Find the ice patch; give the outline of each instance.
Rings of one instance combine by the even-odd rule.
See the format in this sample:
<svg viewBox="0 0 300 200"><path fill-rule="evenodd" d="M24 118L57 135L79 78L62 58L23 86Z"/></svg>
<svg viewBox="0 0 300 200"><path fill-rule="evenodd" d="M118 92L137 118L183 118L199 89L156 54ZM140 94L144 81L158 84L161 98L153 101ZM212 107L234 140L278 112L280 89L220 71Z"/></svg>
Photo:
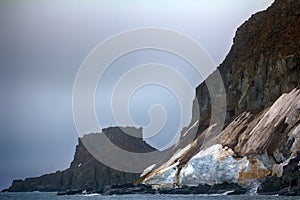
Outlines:
<svg viewBox="0 0 300 200"><path fill-rule="evenodd" d="M181 170L180 179L182 184L186 185L203 184L207 183L209 184L213 184L227 182L237 182L239 176L239 172L243 169L247 169L248 160L245 158L238 160L232 157L233 153L227 148L223 148L221 144L217 144L205 150L201 151L195 156L187 163L186 167ZM193 168L193 172L191 172Z"/></svg>
<svg viewBox="0 0 300 200"><path fill-rule="evenodd" d="M173 165L168 167L168 168L163 169L163 171L160 171L159 174L154 175L154 176L149 179L144 181L144 183L149 184L154 184L171 185L176 182L175 176L177 169L176 164L179 164L177 163Z"/></svg>

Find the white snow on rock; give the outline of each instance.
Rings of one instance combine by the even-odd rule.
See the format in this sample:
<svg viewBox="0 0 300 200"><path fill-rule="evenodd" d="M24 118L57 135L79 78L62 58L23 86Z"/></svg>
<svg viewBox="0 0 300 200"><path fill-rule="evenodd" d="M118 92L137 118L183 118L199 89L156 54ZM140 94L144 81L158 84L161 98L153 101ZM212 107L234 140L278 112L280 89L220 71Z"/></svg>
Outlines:
<svg viewBox="0 0 300 200"><path fill-rule="evenodd" d="M167 168L165 168L157 174L153 176L149 179L144 181L144 183L154 185L158 184L161 185L173 185L173 183L176 183L176 179L175 177L177 169L176 164L177 164L179 163L175 163L175 164L170 166Z"/></svg>
<svg viewBox="0 0 300 200"><path fill-rule="evenodd" d="M165 162L153 170L144 177L144 183L155 184L177 184L186 185L211 184L229 182L236 182L240 184L245 184L270 175L277 176L281 176L284 167L296 154L300 149L300 126L299 122L300 98L300 90L295 89L288 94L284 94L275 101L273 105L265 109L257 115L249 112L242 113L223 130L220 132L214 132L213 125L203 131L199 137L184 148L178 150Z"/></svg>
<svg viewBox="0 0 300 200"><path fill-rule="evenodd" d="M248 166L248 160L245 158L238 160L232 157L234 154L232 150L226 147L224 149L221 144L216 144L205 150L201 151L193 157L192 157L184 168L182 168L180 175L181 184L186 185L194 185L207 183L208 184L212 184L226 182L237 182L239 175L240 170L247 170Z"/></svg>
<svg viewBox="0 0 300 200"><path fill-rule="evenodd" d="M140 177L145 175L151 171L156 165L157 164L153 164L151 165L145 169L141 175L140 176Z"/></svg>

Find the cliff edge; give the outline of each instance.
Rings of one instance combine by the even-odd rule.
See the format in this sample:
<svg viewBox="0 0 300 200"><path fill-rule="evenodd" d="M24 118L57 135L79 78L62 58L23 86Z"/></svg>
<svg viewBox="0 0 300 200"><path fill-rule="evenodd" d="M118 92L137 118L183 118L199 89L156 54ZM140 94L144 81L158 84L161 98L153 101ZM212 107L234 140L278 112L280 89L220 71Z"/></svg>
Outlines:
<svg viewBox="0 0 300 200"><path fill-rule="evenodd" d="M287 187L294 188L294 192L300 189L300 182L299 175L287 180L287 174L293 174L289 169L296 169L295 162L300 150L299 136L300 132L300 89L300 59L300 11L300 2L296 0L276 0L267 10L257 13L239 27L234 38L234 43L229 53L224 61L218 68L224 82L220 83L216 77L217 72L213 72L196 90L196 95L199 105L200 119L193 119L189 130L195 129L194 122L198 123L197 136L194 141L174 150L174 155L161 164L155 166L153 170L144 174L139 180L144 183L171 187L175 183L180 186L192 186L203 184L237 183L246 187L255 181L268 177L279 177L279 188ZM214 108L212 104L218 104L221 99L219 89L222 84L224 84L226 92L226 108L224 108L226 115L224 127L220 127L222 117L212 119L211 113ZM260 191L264 191L262 185Z"/></svg>
<svg viewBox="0 0 300 200"><path fill-rule="evenodd" d="M71 163L69 168L65 170L43 175L39 177L27 178L24 180L14 180L12 184L8 189L8 192L53 191L57 191L74 190L78 189L92 191L96 190L108 185L127 183L135 181L140 175L136 173L128 173L115 170L106 166L93 157L83 144L82 140L94 139L99 134L105 134L110 140L121 148L134 152L148 152L156 150L142 140L142 128L138 129L130 127L126 127L126 132L130 132L134 135L138 134L141 137L135 137L127 134L118 127L111 127L103 130L103 133L92 133L78 139L78 145L76 146L76 150L73 161Z"/></svg>

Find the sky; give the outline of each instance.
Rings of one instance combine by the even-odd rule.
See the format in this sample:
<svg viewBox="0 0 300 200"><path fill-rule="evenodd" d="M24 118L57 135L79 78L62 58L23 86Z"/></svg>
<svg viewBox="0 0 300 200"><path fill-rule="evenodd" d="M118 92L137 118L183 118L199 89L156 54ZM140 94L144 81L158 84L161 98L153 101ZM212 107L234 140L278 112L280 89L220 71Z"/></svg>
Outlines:
<svg viewBox="0 0 300 200"><path fill-rule="evenodd" d="M84 59L94 47L112 35L135 28L148 27L155 27L171 29L182 33L198 42L208 53L217 66L223 61L231 46L236 29L253 14L267 8L274 0L203 0L171 1L149 0L141 1L135 0L123 1L119 0L81 1L63 0L59 1L33 0L24 1L18 0L2 0L0 4L0 90L1 94L0 103L0 189L8 187L14 179L37 176L58 170L66 169L73 158L78 136L72 115L72 90L76 75ZM144 103L147 108L155 103L157 95L161 97L160 103L166 105L166 112L172 111L174 117L169 119L171 124L176 118L177 109L172 109L176 103L171 94L164 97L160 92L161 88L151 85L148 89L152 92L136 93L132 98L130 106L133 119L142 126L149 123L149 118L140 111L148 111L144 106L139 109L138 99L148 99ZM118 64L133 64L133 60L144 62L149 62L149 58L158 59L155 61L168 62L171 66L183 62L164 52L151 51L141 53L137 52ZM114 125L110 118L102 119L103 126ZM158 142L163 141L160 137L151 141L151 145L164 146ZM96 104L98 115L105 106ZM193 82L193 87L201 83L201 77L198 82ZM172 126L168 126L167 131L171 132Z"/></svg>

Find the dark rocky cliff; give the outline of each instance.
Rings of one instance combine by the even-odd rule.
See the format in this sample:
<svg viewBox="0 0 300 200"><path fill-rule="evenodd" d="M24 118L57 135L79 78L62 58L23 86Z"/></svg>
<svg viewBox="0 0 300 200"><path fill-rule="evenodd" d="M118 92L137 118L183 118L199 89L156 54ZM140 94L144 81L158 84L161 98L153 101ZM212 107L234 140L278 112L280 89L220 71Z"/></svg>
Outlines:
<svg viewBox="0 0 300 200"><path fill-rule="evenodd" d="M300 90L296 89L300 87L300 25L300 0L275 0L271 7L254 15L237 30L233 46L223 63L218 68L224 83L217 78L217 71L213 72L196 90L196 95L199 105L200 115L199 119L192 118L192 126L196 121L199 125L196 139L189 144L185 144L174 150L174 155L169 158L140 179L144 183L171 186L175 182L179 185L213 184L225 182L233 182L246 185L255 180L272 175L279 178L279 187L294 187L294 191L300 191L300 182L295 160L300 150ZM222 99L220 89L223 83L226 91L226 106L218 111L216 116L212 119L213 104L220 104ZM221 111L226 111L225 126L221 124ZM291 174L296 174L293 180L286 178Z"/></svg>
<svg viewBox="0 0 300 200"><path fill-rule="evenodd" d="M249 20L239 27L234 38L234 43L226 58L218 68L222 77L226 91L227 103L226 112L227 110L226 121L226 125L241 113L245 111L252 111L256 113L271 105L282 93L288 92L295 88L300 86L300 26L300 2L297 0L276 0L271 7L266 10L253 15ZM204 81L196 90L201 116L199 133L209 126L211 110L211 102L210 95L218 95L216 94L210 94ZM215 92L218 92L219 83L215 79L215 72L205 81L215 83Z"/></svg>
<svg viewBox="0 0 300 200"><path fill-rule="evenodd" d="M94 138L100 133L91 133L93 134L86 135L82 138L78 139L78 143L74 157L74 158L69 168L63 171L58 171L54 173L48 174L33 178L27 178L24 180L14 180L11 187L7 190L10 192L31 191L57 191L77 189L88 190L95 190L103 187L107 185L126 183L135 181L139 176L140 174L121 172L106 166L94 158L84 146L81 140L84 139ZM112 127L103 130L104 134L114 143L120 147L129 151L136 152L147 152L156 150L144 142L141 137L142 136L142 129L128 128L128 126L126 131L135 134L139 134L140 137L134 137L127 134L117 127Z"/></svg>
<svg viewBox="0 0 300 200"><path fill-rule="evenodd" d="M200 119L192 119L191 126L198 122L199 126L197 130L189 126L186 131L197 131L197 138L191 143L178 145L174 150L174 154L155 166L152 171L146 173L139 181L147 184L166 185L173 187L174 182L180 185L216 184L227 182L232 182L245 185L254 180L265 178L271 182L271 186L265 183L261 185L259 191L264 192L289 188L294 188L293 192L300 195L299 162L300 140L300 89L300 63L300 0L276 0L270 8L254 15L237 30L233 45L225 60L218 68L223 80L222 84L216 77L217 72L212 73L196 90L196 97L199 103ZM59 185L59 189L82 188L95 188L115 183L132 181L137 178L139 174L129 174L115 171L104 166L91 157L86 150L81 150L83 146L79 145L76 152L78 156L67 170L44 176L23 181L15 181L9 191L41 190L38 186L42 186L42 190L57 190L55 186ZM226 105L224 109L226 113L225 127L218 129L215 125L211 124L212 100L217 104L221 101L219 87L224 84L226 92ZM213 93L209 93L206 83L210 83ZM214 120L217 125L219 120L218 115ZM125 149L131 146L123 145ZM25 189L21 187L30 187Z"/></svg>

